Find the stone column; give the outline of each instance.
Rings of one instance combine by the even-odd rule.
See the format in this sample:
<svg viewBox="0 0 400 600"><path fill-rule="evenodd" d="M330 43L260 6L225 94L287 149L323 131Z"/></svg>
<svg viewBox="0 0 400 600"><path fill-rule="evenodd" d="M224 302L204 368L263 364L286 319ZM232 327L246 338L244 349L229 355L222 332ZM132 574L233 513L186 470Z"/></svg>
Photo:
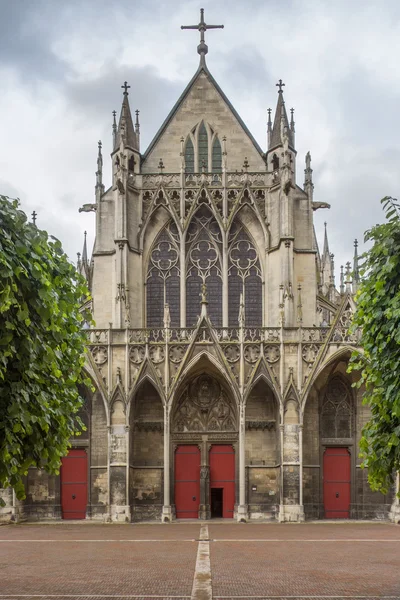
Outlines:
<svg viewBox="0 0 400 600"><path fill-rule="evenodd" d="M302 431L299 423L285 423L281 428L281 454L282 458L281 475L281 494L279 514L279 522L290 521L299 522L304 521L304 510L302 502L302 477L301 473L302 465L300 445L302 436Z"/></svg>
<svg viewBox="0 0 400 600"><path fill-rule="evenodd" d="M125 424L115 424L110 426L109 443L110 441L109 452L109 457L110 461L109 465L110 489L110 517L112 521L119 521L130 522L131 518L130 507L127 503L128 496L128 488L127 467L129 460L128 437L127 428Z"/></svg>
<svg viewBox="0 0 400 600"><path fill-rule="evenodd" d="M245 408L242 402L239 408L240 412L239 429L239 504L237 510L237 520L240 522L246 522L248 519L248 507L246 503L246 482L245 459Z"/></svg>
<svg viewBox="0 0 400 600"><path fill-rule="evenodd" d="M211 518L210 503L209 497L210 495L210 471L209 462L208 439L207 435L202 435L201 456L200 479L200 496L199 515L199 519L206 520Z"/></svg>
<svg viewBox="0 0 400 600"><path fill-rule="evenodd" d="M164 502L162 512L162 522L171 522L172 518L170 499L170 419L169 406L166 402L164 406Z"/></svg>
<svg viewBox="0 0 400 600"><path fill-rule="evenodd" d="M389 519L396 524L400 524L400 499L398 495L400 491L400 473L398 472L396 476L395 489L395 495L391 509L389 513Z"/></svg>

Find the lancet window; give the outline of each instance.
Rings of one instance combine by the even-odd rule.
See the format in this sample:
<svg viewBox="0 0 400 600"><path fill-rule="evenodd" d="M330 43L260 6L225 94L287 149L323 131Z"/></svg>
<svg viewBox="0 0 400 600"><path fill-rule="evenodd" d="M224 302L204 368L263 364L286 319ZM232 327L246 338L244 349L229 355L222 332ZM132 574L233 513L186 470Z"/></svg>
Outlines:
<svg viewBox="0 0 400 600"><path fill-rule="evenodd" d="M236 222L234 222L231 228L228 240L228 280L229 314L228 316L229 326L237 326L241 296L242 294L245 307L245 322L248 327L262 326L262 277L260 264L257 252L254 244L243 226Z"/></svg>
<svg viewBox="0 0 400 600"><path fill-rule="evenodd" d="M217 173L222 171L222 153L221 144L216 133L209 124L202 121L192 129L186 140L184 153L185 159L185 172L187 173L204 172L202 171Z"/></svg>
<svg viewBox="0 0 400 600"><path fill-rule="evenodd" d="M203 282L207 285L208 299L208 314L214 326L222 326L222 271L221 267L222 239L221 233L218 223L206 207L202 207L195 215L188 229L186 239L186 306L187 326L193 326L197 321L200 310L200 299Z"/></svg>
<svg viewBox="0 0 400 600"><path fill-rule="evenodd" d="M346 384L338 377L334 377L328 383L323 400L321 419L322 438L352 438L352 404L350 392Z"/></svg>
<svg viewBox="0 0 400 600"><path fill-rule="evenodd" d="M152 249L148 266L146 287L147 327L163 327L164 311L165 304L169 305L170 316L171 320L171 326L176 327L180 327L180 289L179 236L175 223L171 223L161 231L154 244Z"/></svg>

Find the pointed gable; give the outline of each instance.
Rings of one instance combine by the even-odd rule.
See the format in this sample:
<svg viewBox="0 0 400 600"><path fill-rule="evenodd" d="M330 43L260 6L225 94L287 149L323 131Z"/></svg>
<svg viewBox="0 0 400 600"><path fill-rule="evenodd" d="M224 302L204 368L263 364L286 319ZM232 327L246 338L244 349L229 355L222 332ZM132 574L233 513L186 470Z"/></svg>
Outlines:
<svg viewBox="0 0 400 600"><path fill-rule="evenodd" d="M158 164L162 157L166 172L179 172L181 167L180 151L181 151L180 141L182 137L186 140L190 132L202 121L207 123L218 136L220 140L226 135L227 166L229 171L242 170L244 160L247 156L250 171L264 171L266 167L263 158L263 152L205 65L200 65L198 70L181 96L144 154L142 168L142 173L151 173L158 172Z"/></svg>

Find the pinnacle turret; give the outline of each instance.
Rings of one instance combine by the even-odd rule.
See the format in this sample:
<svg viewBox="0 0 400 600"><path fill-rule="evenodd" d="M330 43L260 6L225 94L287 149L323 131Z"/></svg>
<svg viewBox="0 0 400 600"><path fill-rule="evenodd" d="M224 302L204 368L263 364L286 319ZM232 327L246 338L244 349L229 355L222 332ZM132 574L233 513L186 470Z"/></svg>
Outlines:
<svg viewBox="0 0 400 600"><path fill-rule="evenodd" d="M125 81L123 86L121 86L124 90L120 117L118 127L116 133L113 125L113 131L115 132L114 139L114 151L120 147L122 139L126 148L127 147L139 151L139 143L138 134L135 130L130 108L128 97L128 90L130 87Z"/></svg>
<svg viewBox="0 0 400 600"><path fill-rule="evenodd" d="M102 178L103 174L103 166L102 147L102 143L100 140L98 143L97 171L96 172L96 187L95 185L96 192L99 191L102 193L104 192L104 186Z"/></svg>
<svg viewBox="0 0 400 600"><path fill-rule="evenodd" d="M288 135L289 141L289 146L294 147L294 120L293 123L293 129L290 127L283 96L283 91L282 87L285 85L280 78L280 81L276 84L279 88L278 93L278 98L274 121L269 144L269 150L283 144L283 136L284 134Z"/></svg>

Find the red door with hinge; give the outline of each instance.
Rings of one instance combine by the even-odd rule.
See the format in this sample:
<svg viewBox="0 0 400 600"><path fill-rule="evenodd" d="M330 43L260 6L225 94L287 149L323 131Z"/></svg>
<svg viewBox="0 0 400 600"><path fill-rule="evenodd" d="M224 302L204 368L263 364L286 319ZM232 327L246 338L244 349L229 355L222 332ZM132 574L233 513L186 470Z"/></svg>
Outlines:
<svg viewBox="0 0 400 600"><path fill-rule="evenodd" d="M86 515L87 501L87 455L84 449L72 449L62 460L60 475L61 475L61 501L62 515L63 519L85 519Z"/></svg>
<svg viewBox="0 0 400 600"><path fill-rule="evenodd" d="M222 488L222 518L233 518L235 498L235 454L232 445L213 445L210 450L209 460L210 466L210 488Z"/></svg>
<svg viewBox="0 0 400 600"><path fill-rule="evenodd" d="M327 448L324 453L323 468L323 482L325 518L337 518L348 519L350 515L350 497L351 469L350 454L348 448L337 447L335 448Z"/></svg>
<svg viewBox="0 0 400 600"><path fill-rule="evenodd" d="M200 500L200 451L197 445L179 445L175 453L175 505L177 518L190 518L197 519L198 515Z"/></svg>

